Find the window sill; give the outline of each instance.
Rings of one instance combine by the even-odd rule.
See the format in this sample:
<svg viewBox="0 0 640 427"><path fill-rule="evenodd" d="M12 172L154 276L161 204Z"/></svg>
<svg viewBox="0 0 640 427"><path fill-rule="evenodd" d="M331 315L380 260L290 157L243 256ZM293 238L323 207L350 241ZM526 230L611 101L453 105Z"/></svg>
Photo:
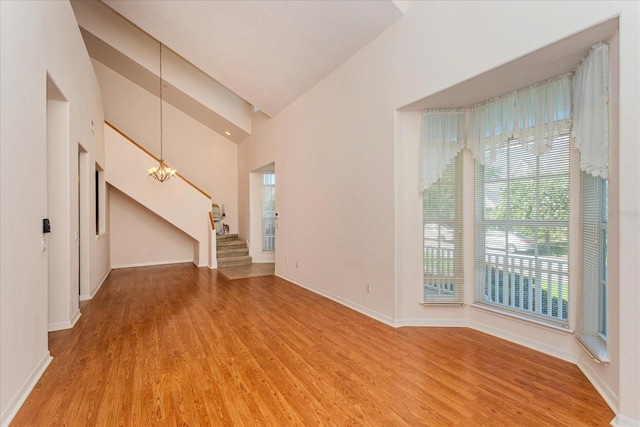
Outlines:
<svg viewBox="0 0 640 427"><path fill-rule="evenodd" d="M456 301L448 301L444 300L442 301L433 301L427 302L423 301L419 301L419 304L423 306L458 306L462 307L466 305L464 302Z"/></svg>
<svg viewBox="0 0 640 427"><path fill-rule="evenodd" d="M566 334L573 334L574 330L568 327L545 322L523 316L516 313L501 310L476 302L470 306L472 307L496 315L514 320L531 326L538 327L542 329L551 330L555 332Z"/></svg>
<svg viewBox="0 0 640 427"><path fill-rule="evenodd" d="M598 363L603 363L607 364L611 362L608 357L607 348L606 344L598 338L578 333L577 336L577 341L590 356Z"/></svg>

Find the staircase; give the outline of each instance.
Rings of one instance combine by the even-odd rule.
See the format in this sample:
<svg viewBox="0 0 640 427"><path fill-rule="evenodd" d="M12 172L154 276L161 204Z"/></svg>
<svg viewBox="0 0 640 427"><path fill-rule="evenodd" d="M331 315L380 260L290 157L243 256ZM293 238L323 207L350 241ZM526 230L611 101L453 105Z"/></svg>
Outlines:
<svg viewBox="0 0 640 427"><path fill-rule="evenodd" d="M226 267L250 265L252 263L252 259L249 255L249 250L246 241L239 240L237 234L216 235L216 249L218 268Z"/></svg>
<svg viewBox="0 0 640 427"><path fill-rule="evenodd" d="M159 162L130 138L109 124L105 122L104 132L105 162L109 165L105 173L105 181L171 224L195 240L194 251L194 263L199 267L215 268L215 261L212 256L213 251L212 226L209 219L211 212L211 197L179 175L165 183L161 184L147 176L144 172L150 165Z"/></svg>

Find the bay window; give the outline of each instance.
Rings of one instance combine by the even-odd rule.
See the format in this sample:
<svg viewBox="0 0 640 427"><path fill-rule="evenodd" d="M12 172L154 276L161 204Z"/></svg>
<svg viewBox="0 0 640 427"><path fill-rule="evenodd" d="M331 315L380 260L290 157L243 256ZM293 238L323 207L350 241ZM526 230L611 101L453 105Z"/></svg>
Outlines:
<svg viewBox="0 0 640 427"><path fill-rule="evenodd" d="M421 186L423 202L423 302L428 303L464 302L463 240L462 225L463 199L461 150L466 146L475 158L475 182L474 237L465 241L474 245L474 299L476 304L531 320L569 329L575 327L577 339L595 360L606 361L607 321L608 137L608 44L597 43L574 71L463 109L423 111L421 136ZM579 178L581 183L580 204L570 205L570 177ZM570 235L570 211L580 210L580 234ZM580 170L570 170L571 156L579 156ZM579 254L569 254L570 241L579 241ZM580 274L569 278L569 261L581 265L571 270ZM570 297L577 297L577 304L570 304ZM577 307L577 313L570 312L570 307Z"/></svg>

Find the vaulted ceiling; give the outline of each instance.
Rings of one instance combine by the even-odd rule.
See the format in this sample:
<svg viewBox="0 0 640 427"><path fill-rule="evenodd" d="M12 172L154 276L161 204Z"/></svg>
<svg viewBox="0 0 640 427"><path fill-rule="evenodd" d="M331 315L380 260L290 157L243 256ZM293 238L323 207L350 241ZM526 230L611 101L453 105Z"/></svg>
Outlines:
<svg viewBox="0 0 640 427"><path fill-rule="evenodd" d="M106 5L167 46L226 87L268 115L273 116L315 85L400 18L403 14L392 0L365 1L335 0L285 1L278 0L240 1L170 1L102 0Z"/></svg>

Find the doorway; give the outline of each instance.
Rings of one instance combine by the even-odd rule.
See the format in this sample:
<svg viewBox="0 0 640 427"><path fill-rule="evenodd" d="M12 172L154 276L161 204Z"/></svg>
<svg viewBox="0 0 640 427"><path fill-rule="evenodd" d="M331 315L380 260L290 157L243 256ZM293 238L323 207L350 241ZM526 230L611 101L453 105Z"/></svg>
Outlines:
<svg viewBox="0 0 640 427"><path fill-rule="evenodd" d="M275 251L276 210L275 205L276 196L275 189L275 172L262 173L262 251L264 252Z"/></svg>
<svg viewBox="0 0 640 427"><path fill-rule="evenodd" d="M75 265L72 257L75 252L69 246L69 230L71 222L69 201L73 199L73 182L70 182L69 169L73 162L69 156L69 103L52 78L47 74L46 99L46 175L47 197L46 217L50 222L50 232L43 235L47 257L48 331L68 328L73 308L72 296L78 293L75 289L75 274L69 265Z"/></svg>
<svg viewBox="0 0 640 427"><path fill-rule="evenodd" d="M275 255L277 235L278 217L276 206L276 178L275 163L270 163L251 172L250 177L250 253L254 263L271 263L275 262Z"/></svg>

